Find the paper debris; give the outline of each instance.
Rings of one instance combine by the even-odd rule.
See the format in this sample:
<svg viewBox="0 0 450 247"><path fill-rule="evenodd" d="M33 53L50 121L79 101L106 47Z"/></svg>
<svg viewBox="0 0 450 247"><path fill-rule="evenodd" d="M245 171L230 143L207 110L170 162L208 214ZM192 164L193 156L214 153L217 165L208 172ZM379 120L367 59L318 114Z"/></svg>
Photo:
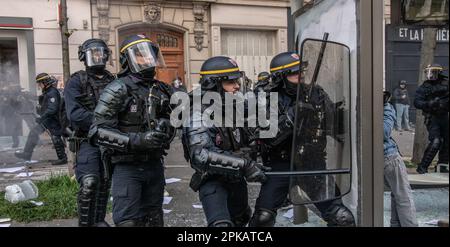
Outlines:
<svg viewBox="0 0 450 247"><path fill-rule="evenodd" d="M24 166L20 166L20 167L3 168L0 169L0 173L16 173L14 172L20 171L26 168Z"/></svg>
<svg viewBox="0 0 450 247"><path fill-rule="evenodd" d="M12 220L9 218L1 218L0 221L0 223L8 222Z"/></svg>
<svg viewBox="0 0 450 247"><path fill-rule="evenodd" d="M293 209L289 209L286 213L283 214L284 217L289 218L289 219L293 217Z"/></svg>
<svg viewBox="0 0 450 247"><path fill-rule="evenodd" d="M18 174L17 173L16 177L28 177L33 175L33 172L28 172L28 175L27 172L22 172Z"/></svg>
<svg viewBox="0 0 450 247"><path fill-rule="evenodd" d="M163 209L164 214L167 214L171 212L173 210Z"/></svg>
<svg viewBox="0 0 450 247"><path fill-rule="evenodd" d="M431 225L436 225L437 227L438 223L439 220L431 220L429 221L424 223L424 224Z"/></svg>
<svg viewBox="0 0 450 247"><path fill-rule="evenodd" d="M173 198L174 197L164 197L163 204L167 205L168 204L170 203Z"/></svg>
<svg viewBox="0 0 450 247"><path fill-rule="evenodd" d="M202 205L197 204L193 204L192 206L197 209L202 209L203 208Z"/></svg>
<svg viewBox="0 0 450 247"><path fill-rule="evenodd" d="M173 183L181 181L181 179L177 178L168 178L170 179L166 179L165 182L167 184Z"/></svg>
<svg viewBox="0 0 450 247"><path fill-rule="evenodd" d="M0 224L0 228L3 227L10 227L11 224L7 223L8 224Z"/></svg>
<svg viewBox="0 0 450 247"><path fill-rule="evenodd" d="M37 206L42 206L44 203L40 201L38 202L33 200L29 200L31 201L29 202Z"/></svg>

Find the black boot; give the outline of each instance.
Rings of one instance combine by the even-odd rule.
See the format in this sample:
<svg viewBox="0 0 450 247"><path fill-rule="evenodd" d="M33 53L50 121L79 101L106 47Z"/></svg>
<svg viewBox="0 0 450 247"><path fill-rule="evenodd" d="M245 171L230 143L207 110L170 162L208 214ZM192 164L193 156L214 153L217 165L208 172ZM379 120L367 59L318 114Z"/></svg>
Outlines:
<svg viewBox="0 0 450 247"><path fill-rule="evenodd" d="M98 176L92 174L88 174L81 178L80 187L78 195L78 209L79 227L91 227L95 226L96 212L96 199L98 191L99 180Z"/></svg>
<svg viewBox="0 0 450 247"><path fill-rule="evenodd" d="M158 208L160 209L153 209L149 211L147 216L146 217L146 222L145 226L148 227L163 227L164 225L163 215L163 211L162 208Z"/></svg>
<svg viewBox="0 0 450 247"><path fill-rule="evenodd" d="M38 125L33 128L30 132L27 138L27 140L25 144L24 149L22 152L15 152L15 156L18 158L26 160L30 160L32 156L33 151L35 147L39 141L39 136L44 130Z"/></svg>
<svg viewBox="0 0 450 247"><path fill-rule="evenodd" d="M430 142L425 151L421 161L416 170L419 174L423 174L428 172L428 168L432 162L434 158L438 152L440 148L441 143L439 138L435 138L432 142Z"/></svg>
<svg viewBox="0 0 450 247"><path fill-rule="evenodd" d="M60 165L67 164L67 157L65 151L65 147L63 142L61 136L52 136L51 138L55 148L58 159L50 164L54 165Z"/></svg>
<svg viewBox="0 0 450 247"><path fill-rule="evenodd" d="M32 153L28 153L23 151L21 152L15 152L15 154L14 154L17 158L25 160L30 160L32 155Z"/></svg>
<svg viewBox="0 0 450 247"><path fill-rule="evenodd" d="M108 200L109 202L110 183L105 181L104 179L101 179L97 198L96 213L96 218L95 222L97 227L107 227L111 226L105 221L105 218L107 210Z"/></svg>

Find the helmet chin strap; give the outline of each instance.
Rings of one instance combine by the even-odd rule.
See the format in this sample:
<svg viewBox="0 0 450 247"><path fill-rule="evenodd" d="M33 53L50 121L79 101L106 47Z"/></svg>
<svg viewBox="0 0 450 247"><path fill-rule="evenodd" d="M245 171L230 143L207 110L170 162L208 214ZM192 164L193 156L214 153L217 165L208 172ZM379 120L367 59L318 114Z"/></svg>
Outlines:
<svg viewBox="0 0 450 247"><path fill-rule="evenodd" d="M89 73L91 73L97 75L103 75L105 70L105 66L93 66L91 67L86 67L86 71Z"/></svg>
<svg viewBox="0 0 450 247"><path fill-rule="evenodd" d="M287 93L291 96L295 96L297 93L297 88L298 84L293 83L289 81L286 77L283 77L284 86L286 93Z"/></svg>
<svg viewBox="0 0 450 247"><path fill-rule="evenodd" d="M145 70L137 73L133 73L134 76L145 81L153 81L156 74L156 71L151 69L147 69Z"/></svg>

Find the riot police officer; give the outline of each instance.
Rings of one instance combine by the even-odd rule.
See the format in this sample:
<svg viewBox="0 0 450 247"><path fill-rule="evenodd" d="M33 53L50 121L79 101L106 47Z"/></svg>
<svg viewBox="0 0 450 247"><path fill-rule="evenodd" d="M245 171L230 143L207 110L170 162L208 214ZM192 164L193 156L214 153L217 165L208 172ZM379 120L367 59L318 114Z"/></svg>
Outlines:
<svg viewBox="0 0 450 247"><path fill-rule="evenodd" d="M254 93L256 94L259 92L264 92L268 90L268 87L270 83L270 75L268 72L264 71L259 73L257 78L258 80L256 84L254 89Z"/></svg>
<svg viewBox="0 0 450 247"><path fill-rule="evenodd" d="M245 132L242 127L223 127L215 125L211 127L202 126L200 118L196 117L202 114L193 110L189 124L183 128L183 143L186 159L195 171L191 179L190 186L195 192L199 191L199 198L202 203L208 226L217 227L246 226L252 213L248 203L247 181L256 181L263 182L265 178L264 171L265 167L255 163L250 157L245 156L243 150L247 146ZM222 56L216 56L206 60L201 67L200 87L202 95L209 92L218 92L222 99L221 109L225 109L224 98L226 94L236 94L240 89L243 75L235 61L228 57ZM210 105L202 105L202 110L208 107Z"/></svg>
<svg viewBox="0 0 450 247"><path fill-rule="evenodd" d="M273 171L289 171L293 132L293 125L296 105L300 106L299 114L304 115L308 114L310 119L301 131L302 141L309 142L302 158L303 166L312 169L323 170L326 166L326 134L316 138L315 133L327 133L328 124L325 120L333 104L324 90L319 86L311 86L299 81L300 61L298 54L291 52L285 52L275 56L270 63L270 69L274 88L270 91L278 93L278 109L279 107L278 132L274 138L260 140L269 148L269 156L266 164L271 167ZM277 211L282 205L288 195L290 178L286 177L270 176L262 186L255 205L255 211L249 224L251 226L274 226ZM345 207L340 199L336 199L315 204L329 226L354 226L354 218L349 209ZM303 188L311 198L323 186L313 178L308 188ZM297 88L299 83L301 87L300 103L296 104ZM306 104L305 93L311 88L311 96ZM317 138L316 142L311 140ZM308 178L302 176L303 180ZM319 130L315 128L324 128Z"/></svg>
<svg viewBox="0 0 450 247"><path fill-rule="evenodd" d="M432 65L428 65L425 69L426 80L423 83L416 91L414 103L415 107L423 111L425 118L425 122L429 135L428 134L429 143L424 153L421 161L416 171L421 174L427 173L429 166L436 155L439 152L438 164L448 164L449 160L448 154L449 142L449 128L448 130L449 118L448 114L449 92L448 79L443 73L443 67L437 63Z"/></svg>
<svg viewBox="0 0 450 247"><path fill-rule="evenodd" d="M169 122L171 108L169 99L172 93L171 88L160 81L154 79L157 66L163 66L163 59L158 46L143 35L133 35L126 38L120 46L120 62L123 70L118 74L119 78L108 84L101 95L94 113L94 121L89 133L89 139L101 146L103 156L106 163L105 168L112 169L113 220L116 226L163 226L163 213L162 206L165 181L163 163L163 157L175 133Z"/></svg>
<svg viewBox="0 0 450 247"><path fill-rule="evenodd" d="M74 73L69 80L64 91L65 105L70 127L73 133L69 141L71 146L76 155L75 173L80 187L77 200L78 206L79 226L108 226L104 219L106 214L106 208L109 197L109 189L110 185L109 180L105 179L105 176L99 148L91 145L87 140L88 132L93 120L94 109L105 86L116 78L105 69L106 63L111 53L106 43L100 39L88 39L78 48L78 57L80 61L84 63L86 69Z"/></svg>
<svg viewBox="0 0 450 247"><path fill-rule="evenodd" d="M48 129L48 131L57 154L58 160L52 162L52 165L62 165L67 163L67 157L65 151L65 146L62 139L62 131L59 117L59 113L61 101L61 96L58 90L53 85L58 81L53 77L46 73L41 73L36 76L36 82L42 91L42 95L39 96L37 110L38 117L35 119L37 125L31 130L24 148L23 152L16 152L14 156L26 160L30 160L32 156L33 151L39 140L39 135Z"/></svg>

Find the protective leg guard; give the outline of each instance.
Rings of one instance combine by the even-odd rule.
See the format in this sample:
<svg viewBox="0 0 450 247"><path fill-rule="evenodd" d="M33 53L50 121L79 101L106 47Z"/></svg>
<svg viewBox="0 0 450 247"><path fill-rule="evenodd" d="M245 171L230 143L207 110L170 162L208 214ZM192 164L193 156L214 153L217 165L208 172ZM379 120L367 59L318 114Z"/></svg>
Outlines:
<svg viewBox="0 0 450 247"><path fill-rule="evenodd" d="M57 161L53 162L52 161L52 165L60 165L67 164L67 157L65 151L65 147L63 142L61 136L52 136L51 139L53 143L58 159Z"/></svg>
<svg viewBox="0 0 450 247"><path fill-rule="evenodd" d="M430 165L432 161L438 152L440 148L441 142L439 138L435 138L432 142L430 142L425 151L421 161L416 170L418 173L423 174L428 172L428 168Z"/></svg>
<svg viewBox="0 0 450 247"><path fill-rule="evenodd" d="M93 174L89 174L82 177L81 180L80 187L78 195L78 207L79 227L90 227L95 225L96 199L98 190L99 180L98 176Z"/></svg>
<svg viewBox="0 0 450 247"><path fill-rule="evenodd" d="M266 209L262 208L258 208L254 213L250 221L249 226L250 227L272 227L275 225L276 217L277 213L271 210Z"/></svg>
<svg viewBox="0 0 450 247"><path fill-rule="evenodd" d="M110 184L109 180L108 182L103 179L100 180L100 181L97 199L96 208L96 217L95 221L97 227L109 227L109 225L105 220L110 191Z"/></svg>

